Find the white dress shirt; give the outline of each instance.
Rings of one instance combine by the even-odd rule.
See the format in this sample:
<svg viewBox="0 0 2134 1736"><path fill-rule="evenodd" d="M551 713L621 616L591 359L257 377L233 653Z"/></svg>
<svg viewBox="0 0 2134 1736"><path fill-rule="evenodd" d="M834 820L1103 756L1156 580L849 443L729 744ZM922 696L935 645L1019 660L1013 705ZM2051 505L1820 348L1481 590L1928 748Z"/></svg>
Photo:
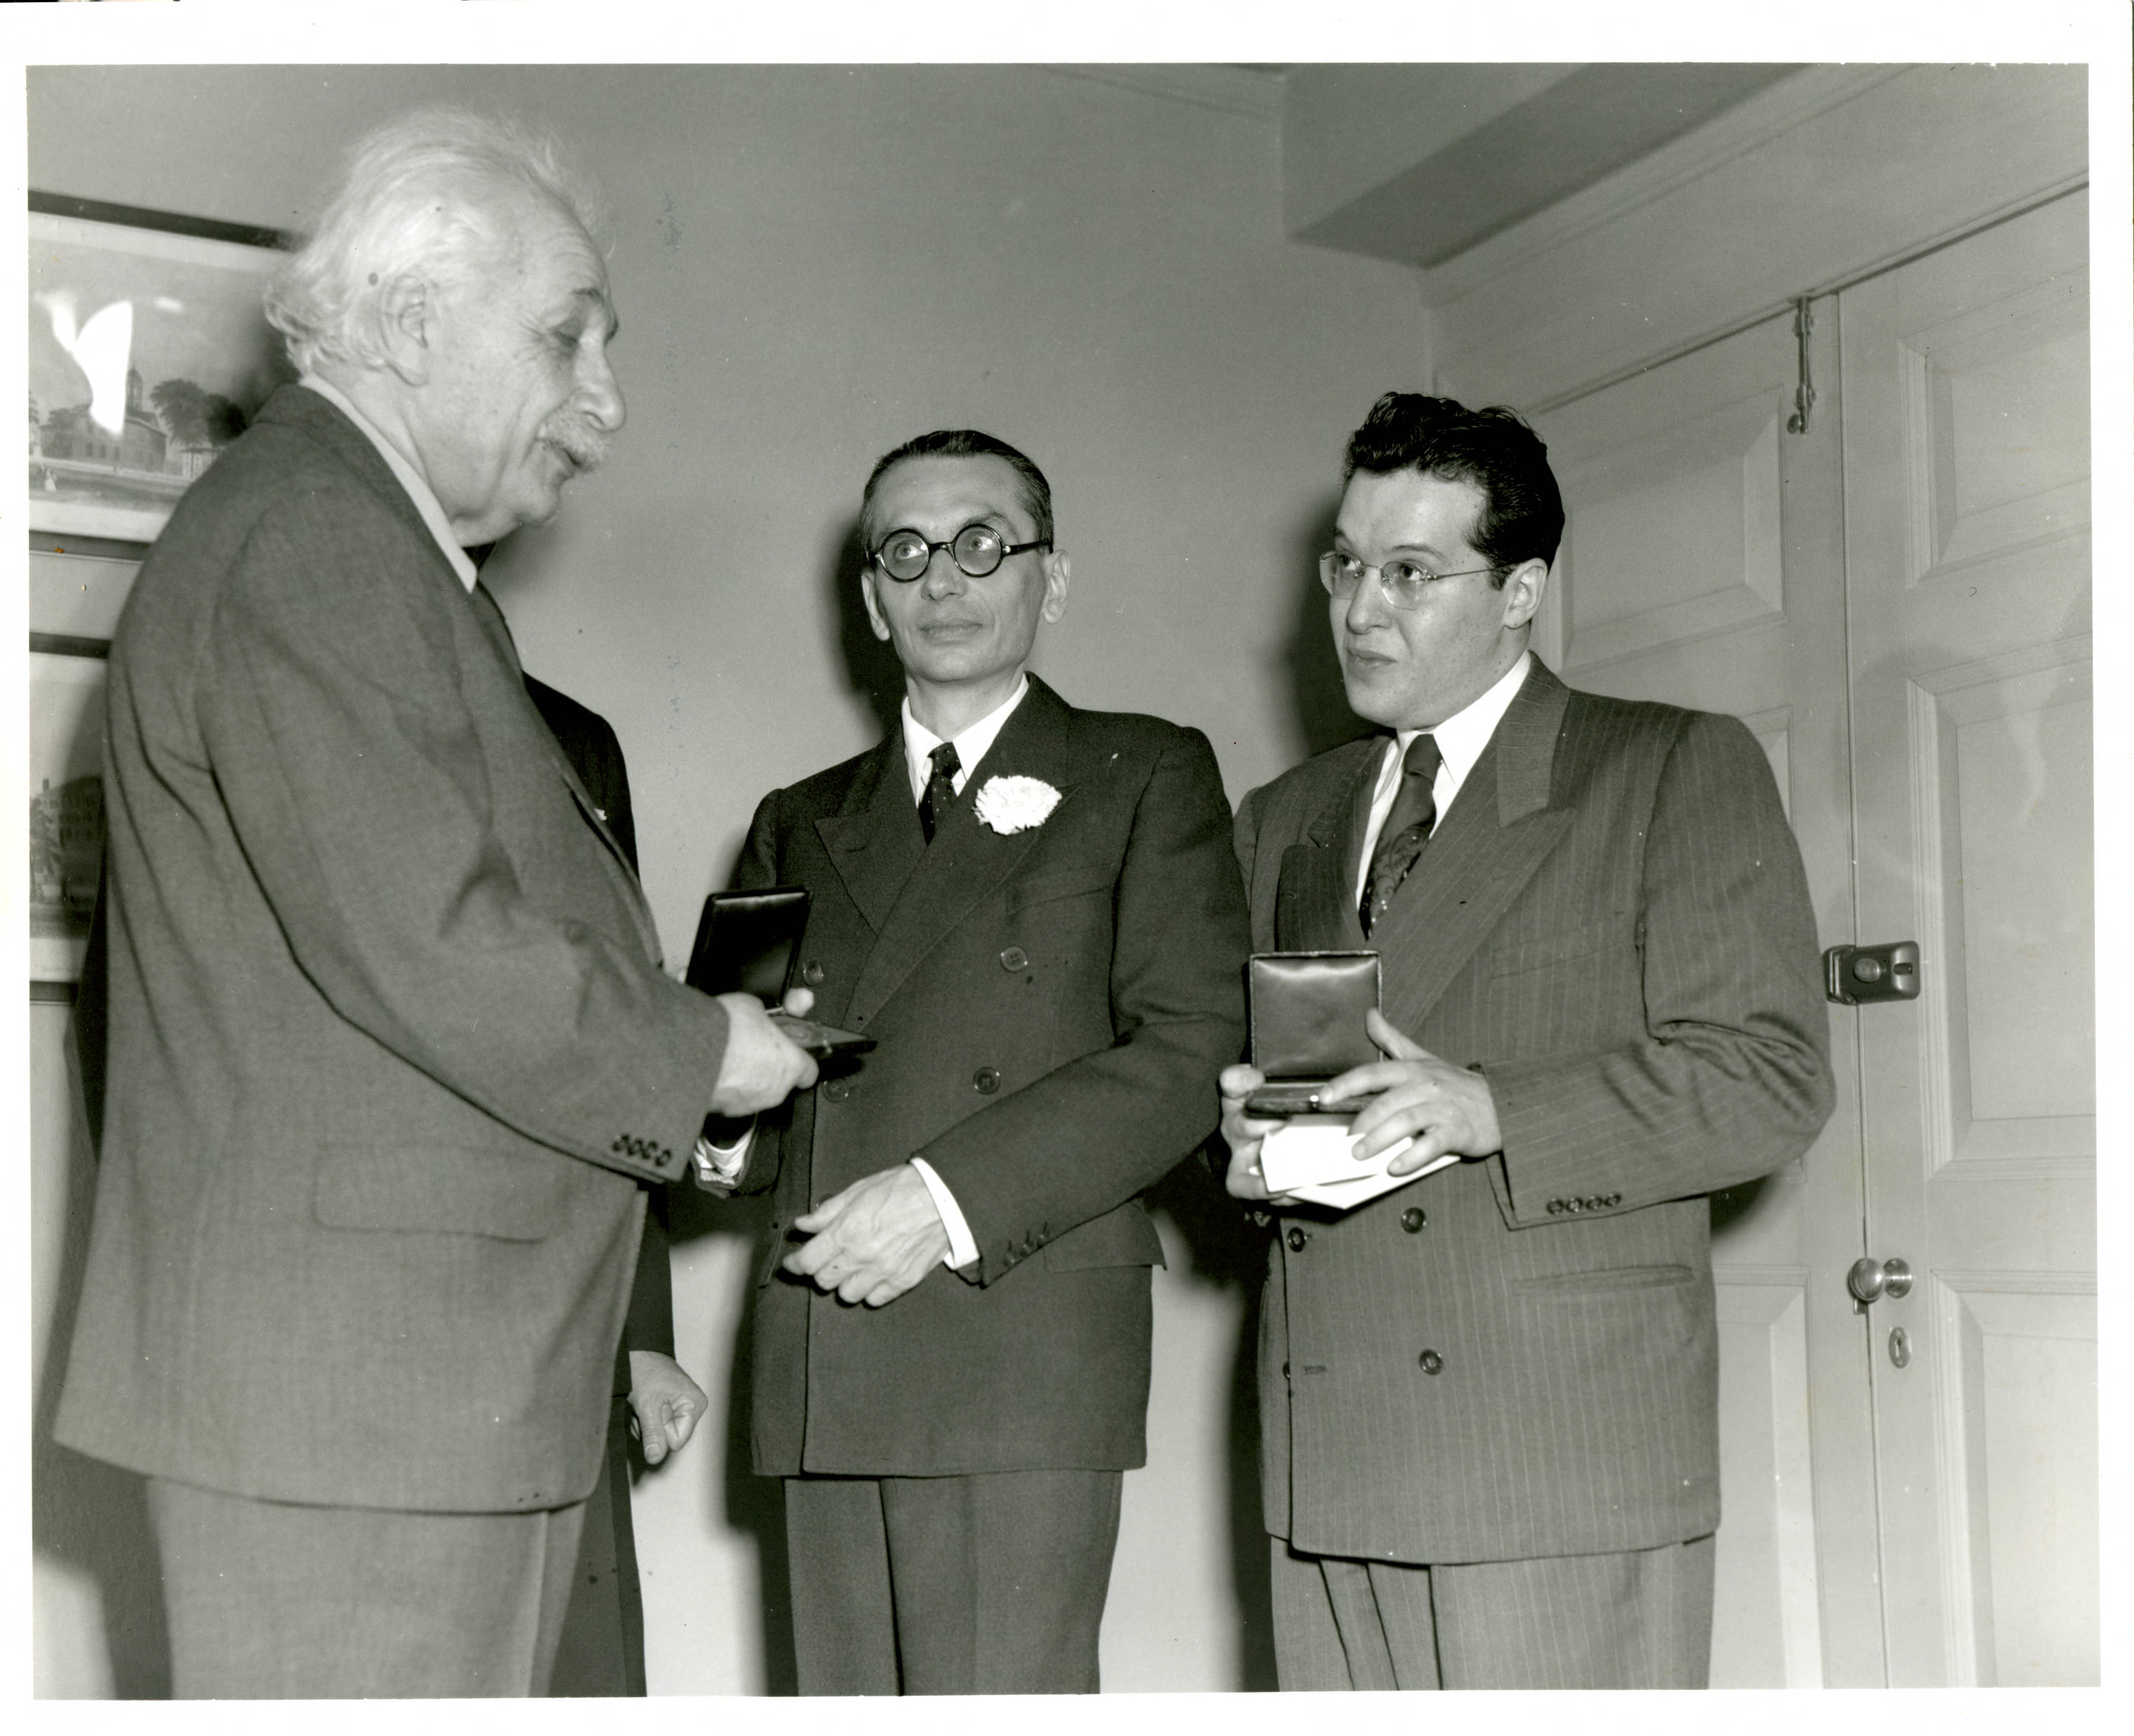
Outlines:
<svg viewBox="0 0 2134 1736"><path fill-rule="evenodd" d="M1399 731L1385 751L1358 867L1353 902L1360 904L1377 843L1402 783L1403 762L1409 746L1420 734L1432 733L1436 739L1441 759L1432 786L1435 810L1434 832L1490 739L1523 682L1533 661L1528 650L1485 694L1431 731L1414 729Z"/></svg>
<svg viewBox="0 0 2134 1736"><path fill-rule="evenodd" d="M477 581L477 570L454 536L446 514L428 484L414 466L339 388L313 373L304 373L297 384L321 396L340 410L369 439L411 498L422 520L470 594Z"/></svg>

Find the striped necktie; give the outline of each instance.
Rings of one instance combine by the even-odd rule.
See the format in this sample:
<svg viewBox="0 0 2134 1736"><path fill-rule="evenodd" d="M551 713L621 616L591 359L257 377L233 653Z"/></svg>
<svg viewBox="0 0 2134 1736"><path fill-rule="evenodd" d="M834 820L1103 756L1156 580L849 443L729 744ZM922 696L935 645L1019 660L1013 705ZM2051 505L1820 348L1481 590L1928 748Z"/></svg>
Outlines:
<svg viewBox="0 0 2134 1736"><path fill-rule="evenodd" d="M1442 757L1432 735L1425 733L1414 738L1404 757L1401 784L1377 843L1359 907L1359 920L1367 937L1426 846L1436 817L1432 786Z"/></svg>

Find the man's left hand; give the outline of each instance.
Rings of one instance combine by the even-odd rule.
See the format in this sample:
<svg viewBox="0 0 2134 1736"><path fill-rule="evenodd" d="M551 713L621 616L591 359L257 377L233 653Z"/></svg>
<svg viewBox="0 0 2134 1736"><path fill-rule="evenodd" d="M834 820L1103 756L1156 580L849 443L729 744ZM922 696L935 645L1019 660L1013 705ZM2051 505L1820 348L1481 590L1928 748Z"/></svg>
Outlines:
<svg viewBox="0 0 2134 1736"><path fill-rule="evenodd" d="M782 1260L783 1269L809 1279L846 1303L881 1308L918 1284L949 1254L949 1237L930 1194L916 1171L907 1164L867 1176L795 1220L795 1226L812 1238Z"/></svg>
<svg viewBox="0 0 2134 1736"><path fill-rule="evenodd" d="M673 1358L657 1352L631 1350L629 1353L630 1382L629 1401L646 1464L655 1465L685 1445L709 1403L706 1394Z"/></svg>
<svg viewBox="0 0 2134 1736"><path fill-rule="evenodd" d="M1358 1161L1365 1161L1412 1135L1415 1144L1386 1166L1388 1175L1407 1175L1446 1153L1480 1157L1500 1150L1502 1142L1493 1095L1484 1076L1434 1057L1393 1027L1375 1008L1367 1014L1366 1032L1388 1058L1351 1070L1331 1081L1321 1100L1330 1106L1365 1100L1350 1126Z"/></svg>

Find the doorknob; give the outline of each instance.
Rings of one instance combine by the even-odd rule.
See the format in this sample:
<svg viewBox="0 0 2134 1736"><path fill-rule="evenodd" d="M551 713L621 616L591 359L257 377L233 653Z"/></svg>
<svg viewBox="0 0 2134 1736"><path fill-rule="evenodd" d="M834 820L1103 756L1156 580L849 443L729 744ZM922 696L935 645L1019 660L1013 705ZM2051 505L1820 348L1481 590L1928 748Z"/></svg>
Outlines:
<svg viewBox="0 0 2134 1736"><path fill-rule="evenodd" d="M1856 1261L1849 1269L1846 1284L1856 1303L1856 1312L1864 1313L1867 1305L1885 1294L1893 1298L1901 1298L1908 1294L1914 1282L1907 1261L1894 1257L1884 1262L1868 1255Z"/></svg>

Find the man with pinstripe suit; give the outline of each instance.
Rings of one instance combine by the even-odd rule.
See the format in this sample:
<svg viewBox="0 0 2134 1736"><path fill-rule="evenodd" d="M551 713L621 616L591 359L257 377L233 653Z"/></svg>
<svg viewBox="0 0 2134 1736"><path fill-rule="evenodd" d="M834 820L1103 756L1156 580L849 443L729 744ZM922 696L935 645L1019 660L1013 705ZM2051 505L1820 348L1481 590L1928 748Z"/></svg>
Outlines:
<svg viewBox="0 0 2134 1736"><path fill-rule="evenodd" d="M1736 719L1570 690L1527 647L1564 517L1543 444L1512 412L1389 393L1350 440L1334 545L1320 563L1350 706L1384 732L1311 759L1247 797L1236 821L1258 950L1377 950L1383 1003L1368 1026L1384 1058L1336 1080L1361 1159L1414 1139L1388 1168L1407 1174L1447 1153L1466 1160L1335 1217L1267 1191L1258 1160L1270 1123L1244 1112L1260 1076L1243 1066L1222 1074L1230 1192L1270 1215L1276 1231L1262 1316L1263 1476L1282 1688L1703 1686L1707 1676L1718 1492L1716 1331L1706 1196L1799 1156L1832 1104L1814 924L1798 852L1759 746Z"/></svg>

